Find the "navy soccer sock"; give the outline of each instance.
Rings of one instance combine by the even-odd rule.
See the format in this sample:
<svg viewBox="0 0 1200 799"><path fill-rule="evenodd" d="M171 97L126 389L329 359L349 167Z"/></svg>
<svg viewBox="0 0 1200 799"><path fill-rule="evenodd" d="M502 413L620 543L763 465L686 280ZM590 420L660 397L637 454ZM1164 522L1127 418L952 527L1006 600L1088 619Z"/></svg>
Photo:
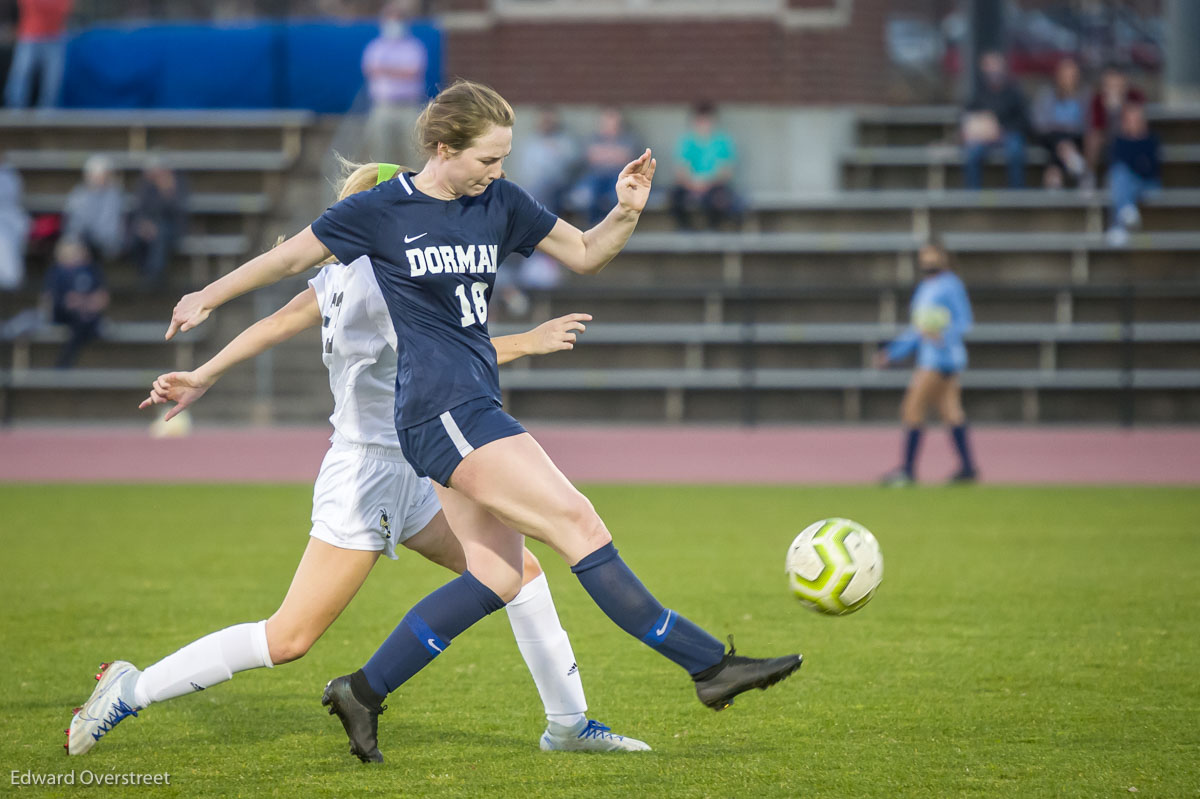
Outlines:
<svg viewBox="0 0 1200 799"><path fill-rule="evenodd" d="M903 467L904 472L910 477L915 476L915 463L923 430L919 428L908 428L906 432Z"/></svg>
<svg viewBox="0 0 1200 799"><path fill-rule="evenodd" d="M965 474L975 474L975 469L971 455L970 450L967 433L967 426L965 423L951 428L952 437L960 458L961 466L961 471Z"/></svg>
<svg viewBox="0 0 1200 799"><path fill-rule="evenodd" d="M502 608L505 604L497 595L468 572L463 574L425 597L412 608L362 669L372 691L383 697L404 683L449 646L452 639L489 614Z"/></svg>
<svg viewBox="0 0 1200 799"><path fill-rule="evenodd" d="M585 589L604 613L626 632L642 641L693 675L710 668L720 662L724 655L724 647L721 642L696 625L673 610L664 608L645 587L619 556L611 542L582 558L572 569Z"/></svg>

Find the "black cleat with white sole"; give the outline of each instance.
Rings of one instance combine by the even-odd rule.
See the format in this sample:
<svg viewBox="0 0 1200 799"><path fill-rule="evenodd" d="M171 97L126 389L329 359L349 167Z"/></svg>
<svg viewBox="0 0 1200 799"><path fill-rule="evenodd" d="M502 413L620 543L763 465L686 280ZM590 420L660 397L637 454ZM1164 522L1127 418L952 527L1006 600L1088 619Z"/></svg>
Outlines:
<svg viewBox="0 0 1200 799"><path fill-rule="evenodd" d="M378 717L387 707L377 702L364 701L354 689L352 682L353 675L345 675L332 680L326 685L321 702L323 706L329 707L329 714L338 716L349 739L351 753L364 762L383 762L384 759L377 746Z"/></svg>
<svg viewBox="0 0 1200 799"><path fill-rule="evenodd" d="M785 679L801 667L802 655L798 654L766 659L749 658L737 655L730 637L730 650L718 664L693 676L699 701L716 711L720 711L730 706L737 695L755 688L763 690Z"/></svg>

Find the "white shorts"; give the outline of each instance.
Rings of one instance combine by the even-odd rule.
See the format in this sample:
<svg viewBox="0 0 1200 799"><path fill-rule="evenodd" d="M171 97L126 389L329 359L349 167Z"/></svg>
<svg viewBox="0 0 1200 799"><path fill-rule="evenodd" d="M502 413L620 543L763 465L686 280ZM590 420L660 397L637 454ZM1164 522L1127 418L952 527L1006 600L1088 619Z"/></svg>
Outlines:
<svg viewBox="0 0 1200 799"><path fill-rule="evenodd" d="M417 476L398 449L349 443L335 436L330 449L324 459L314 487L311 536L343 549L381 551L392 559L398 559L394 548L427 526L441 508L431 481Z"/></svg>

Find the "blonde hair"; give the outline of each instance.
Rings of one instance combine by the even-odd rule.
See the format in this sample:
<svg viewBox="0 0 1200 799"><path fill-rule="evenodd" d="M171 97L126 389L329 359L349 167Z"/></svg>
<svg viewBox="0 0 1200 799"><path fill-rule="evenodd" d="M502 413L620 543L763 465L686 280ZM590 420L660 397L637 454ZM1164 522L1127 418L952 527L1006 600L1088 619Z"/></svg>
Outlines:
<svg viewBox="0 0 1200 799"><path fill-rule="evenodd" d="M378 185L381 167L389 167L394 165L386 165L376 162L358 163L345 158L339 154L334 153L339 166L340 177L336 184L337 203L352 195L368 190ZM413 171L408 167L400 165L394 174Z"/></svg>
<svg viewBox="0 0 1200 799"><path fill-rule="evenodd" d="M394 165L375 162L361 163L352 161L334 152L341 175L336 185L337 203L353 195L369 190L379 184L381 175L381 167L387 167L389 172ZM413 171L407 167L400 165L392 175ZM317 266L338 262L336 256L331 256ZM274 246L278 246L284 239L281 235Z"/></svg>
<svg viewBox="0 0 1200 799"><path fill-rule="evenodd" d="M440 143L452 151L459 152L468 148L493 126L512 128L515 120L515 114L510 104L495 90L483 84L458 78L451 86L444 89L425 106L416 123L416 141L423 152L430 157L436 155Z"/></svg>

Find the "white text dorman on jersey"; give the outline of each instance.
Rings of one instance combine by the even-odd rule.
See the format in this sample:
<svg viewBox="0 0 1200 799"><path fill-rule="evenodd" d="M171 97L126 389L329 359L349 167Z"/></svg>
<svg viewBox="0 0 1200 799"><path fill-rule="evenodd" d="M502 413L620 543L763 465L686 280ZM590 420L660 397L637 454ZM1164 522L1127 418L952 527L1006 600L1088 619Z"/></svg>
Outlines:
<svg viewBox="0 0 1200 799"><path fill-rule="evenodd" d="M447 245L418 248L409 248L405 250L412 278L445 273L466 274L494 273L497 271L498 245L489 244L451 246Z"/></svg>

